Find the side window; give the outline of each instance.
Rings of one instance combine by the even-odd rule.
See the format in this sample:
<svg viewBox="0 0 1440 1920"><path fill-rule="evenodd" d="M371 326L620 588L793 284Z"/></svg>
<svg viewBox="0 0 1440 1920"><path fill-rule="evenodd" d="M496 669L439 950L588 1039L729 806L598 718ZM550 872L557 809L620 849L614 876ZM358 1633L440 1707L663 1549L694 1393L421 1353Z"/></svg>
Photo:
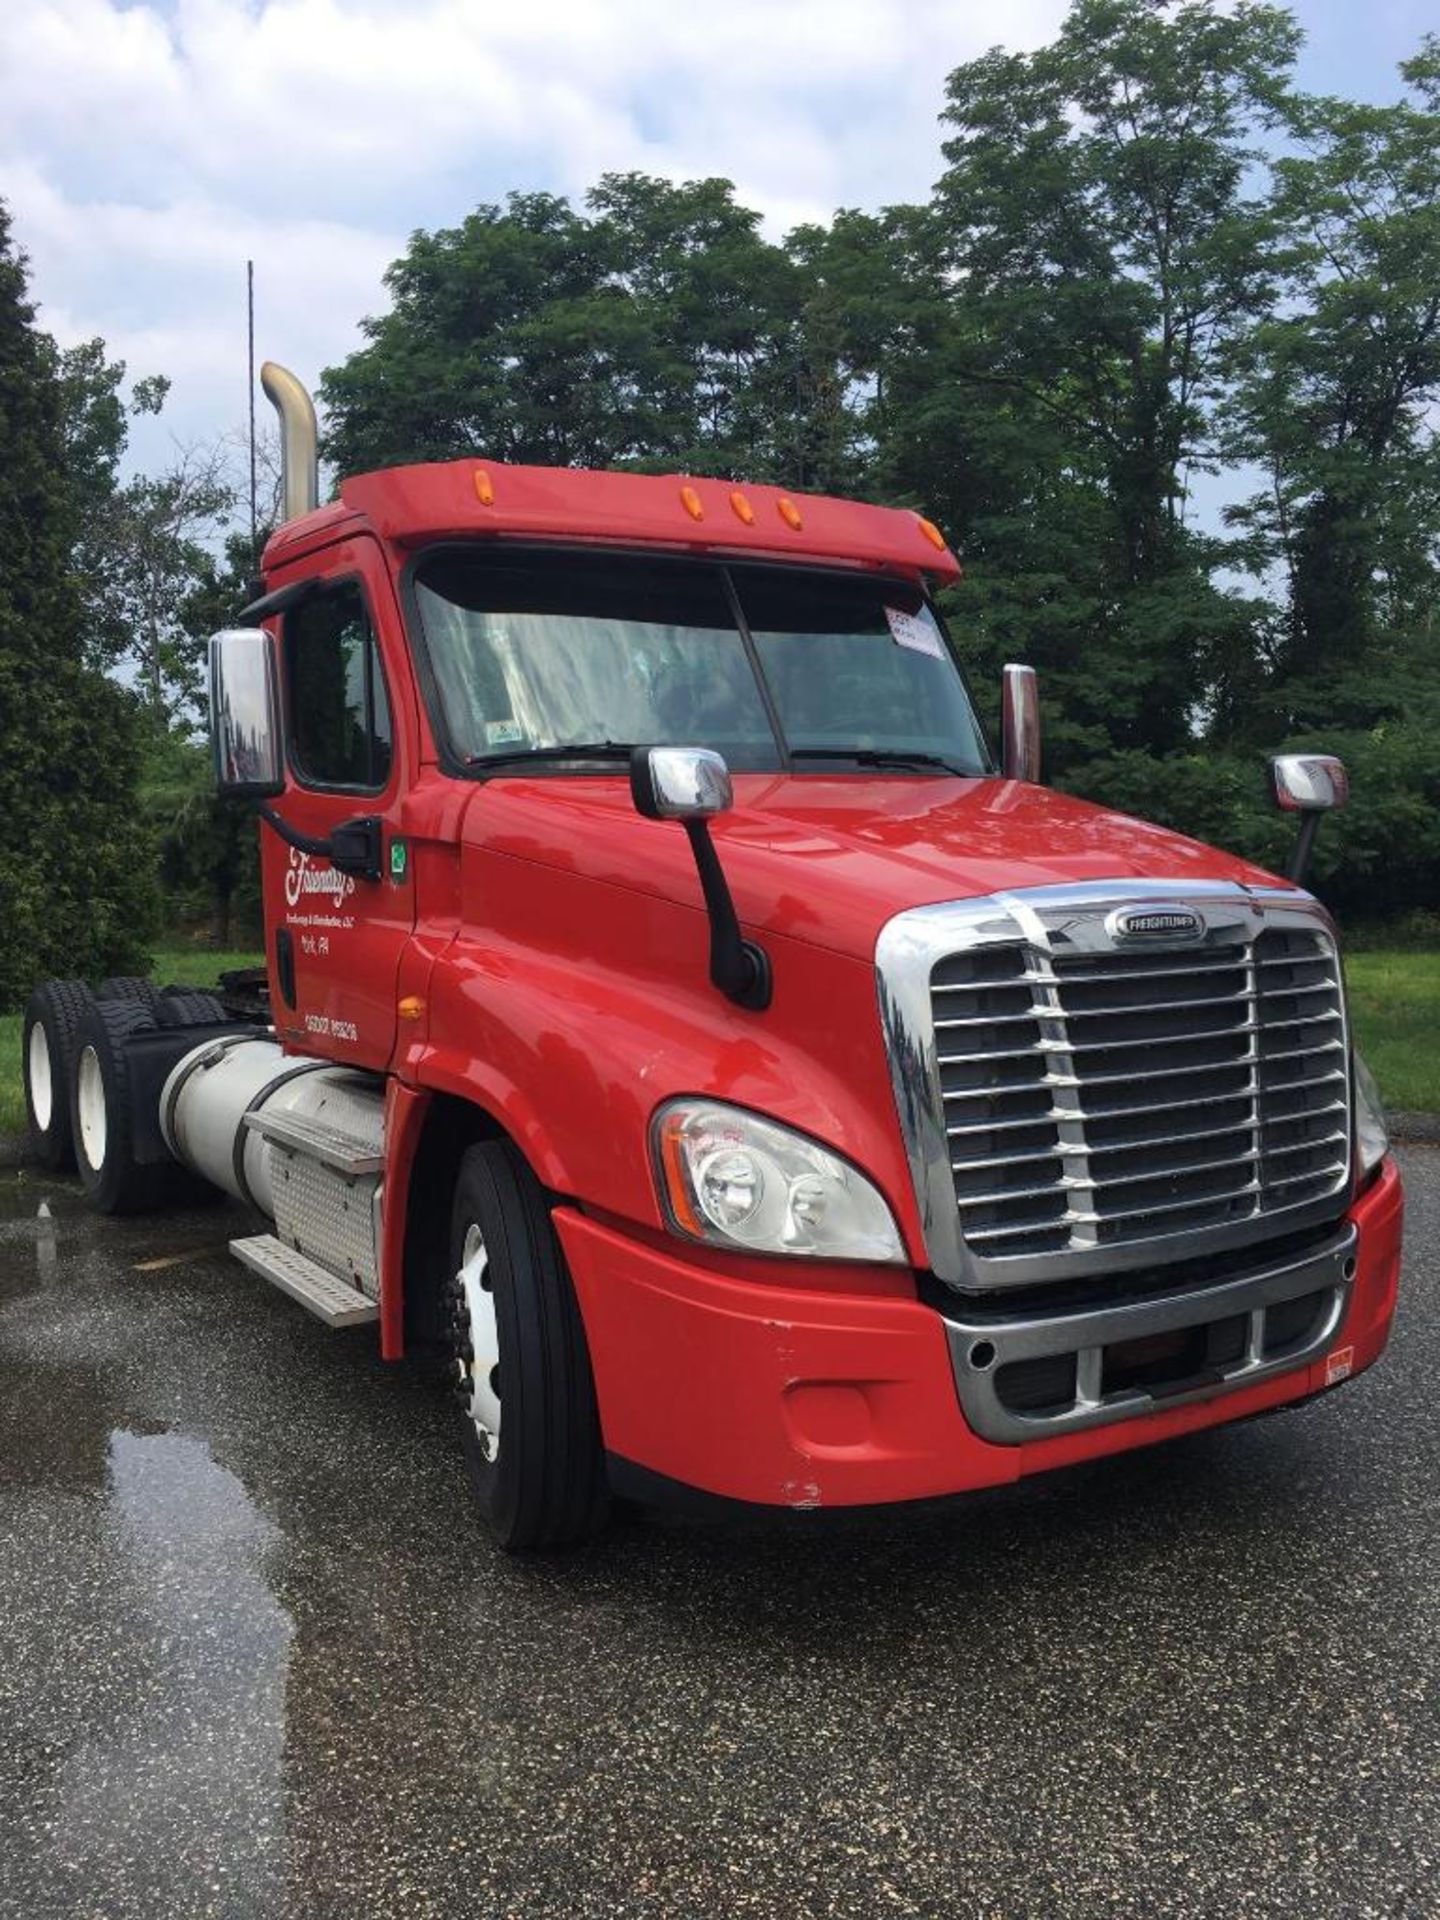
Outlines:
<svg viewBox="0 0 1440 1920"><path fill-rule="evenodd" d="M388 779L392 749L390 712L376 644L360 587L352 581L302 602L284 615L284 645L291 753L297 776L305 783L319 786L376 790Z"/></svg>

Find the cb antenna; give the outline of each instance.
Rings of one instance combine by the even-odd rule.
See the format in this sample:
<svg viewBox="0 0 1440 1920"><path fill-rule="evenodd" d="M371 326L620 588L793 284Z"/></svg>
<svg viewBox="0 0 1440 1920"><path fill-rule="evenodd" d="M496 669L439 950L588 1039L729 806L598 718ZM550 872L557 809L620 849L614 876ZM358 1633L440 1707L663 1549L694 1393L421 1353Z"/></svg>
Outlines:
<svg viewBox="0 0 1440 1920"><path fill-rule="evenodd" d="M249 496L252 566L258 567L257 460L256 439L255 388L254 273L253 260L247 260L248 403L249 411Z"/></svg>

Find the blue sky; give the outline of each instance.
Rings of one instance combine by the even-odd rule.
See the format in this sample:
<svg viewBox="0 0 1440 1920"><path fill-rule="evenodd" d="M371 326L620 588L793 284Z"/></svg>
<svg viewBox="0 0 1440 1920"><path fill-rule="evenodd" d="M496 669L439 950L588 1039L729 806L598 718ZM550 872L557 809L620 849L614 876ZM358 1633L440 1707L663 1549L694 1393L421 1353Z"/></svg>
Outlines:
<svg viewBox="0 0 1440 1920"><path fill-rule="evenodd" d="M725 174L777 235L799 220L924 195L940 168L938 114L946 72L993 43L1032 47L1054 34L1064 0L570 0L165 0L0 0L0 193L9 201L44 323L65 343L99 334L135 375L168 372L175 385L165 418L136 435L140 460L163 461L169 438L202 439L239 427L245 416L244 261L257 259L259 352L287 362L309 383L356 344L358 318L384 306L380 275L414 228L444 225L515 187L581 195L603 170L637 169L677 178ZM1395 66L1436 22L1432 0L1301 0L1294 10L1308 38L1299 76L1306 87L1384 100L1398 89Z"/></svg>

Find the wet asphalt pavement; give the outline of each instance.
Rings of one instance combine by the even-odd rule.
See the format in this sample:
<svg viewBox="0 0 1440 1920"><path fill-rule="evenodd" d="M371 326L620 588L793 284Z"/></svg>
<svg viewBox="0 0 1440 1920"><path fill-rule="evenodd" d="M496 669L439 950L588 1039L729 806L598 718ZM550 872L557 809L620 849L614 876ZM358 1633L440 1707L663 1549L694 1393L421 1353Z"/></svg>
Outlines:
<svg viewBox="0 0 1440 1920"><path fill-rule="evenodd" d="M578 1560L520 1563L495 1553L471 1517L447 1399L372 1358L367 1333L331 1334L227 1259L225 1209L113 1224L84 1214L67 1186L0 1176L0 1916L444 1916L1173 1915L1440 1915L1440 1456L1435 1359L1440 1332L1440 1151L1409 1151L1410 1245L1397 1335L1380 1368L1310 1408L939 1509L743 1529L634 1518Z"/></svg>

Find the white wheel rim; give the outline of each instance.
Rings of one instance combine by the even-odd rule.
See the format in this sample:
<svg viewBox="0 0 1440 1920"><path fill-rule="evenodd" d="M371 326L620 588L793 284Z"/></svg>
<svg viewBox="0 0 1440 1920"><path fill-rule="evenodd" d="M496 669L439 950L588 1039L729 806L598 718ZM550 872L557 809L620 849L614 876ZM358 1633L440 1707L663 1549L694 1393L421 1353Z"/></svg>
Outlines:
<svg viewBox="0 0 1440 1920"><path fill-rule="evenodd" d="M52 1119L54 1099L50 1052L43 1024L38 1021L31 1028L28 1045L27 1062L31 1106L37 1126L43 1132L48 1131Z"/></svg>
<svg viewBox="0 0 1440 1920"><path fill-rule="evenodd" d="M104 1164L107 1136L107 1124L103 1078L98 1057L93 1046L86 1046L80 1056L77 1075L77 1104L82 1148L91 1170L99 1172Z"/></svg>
<svg viewBox="0 0 1440 1920"><path fill-rule="evenodd" d="M487 1252L480 1228L472 1223L466 1230L458 1278L461 1288L465 1335L473 1352L473 1358L460 1360L462 1394L468 1385L468 1397L462 1401L475 1428L482 1456L493 1462L499 1453L501 1422L498 1323Z"/></svg>

